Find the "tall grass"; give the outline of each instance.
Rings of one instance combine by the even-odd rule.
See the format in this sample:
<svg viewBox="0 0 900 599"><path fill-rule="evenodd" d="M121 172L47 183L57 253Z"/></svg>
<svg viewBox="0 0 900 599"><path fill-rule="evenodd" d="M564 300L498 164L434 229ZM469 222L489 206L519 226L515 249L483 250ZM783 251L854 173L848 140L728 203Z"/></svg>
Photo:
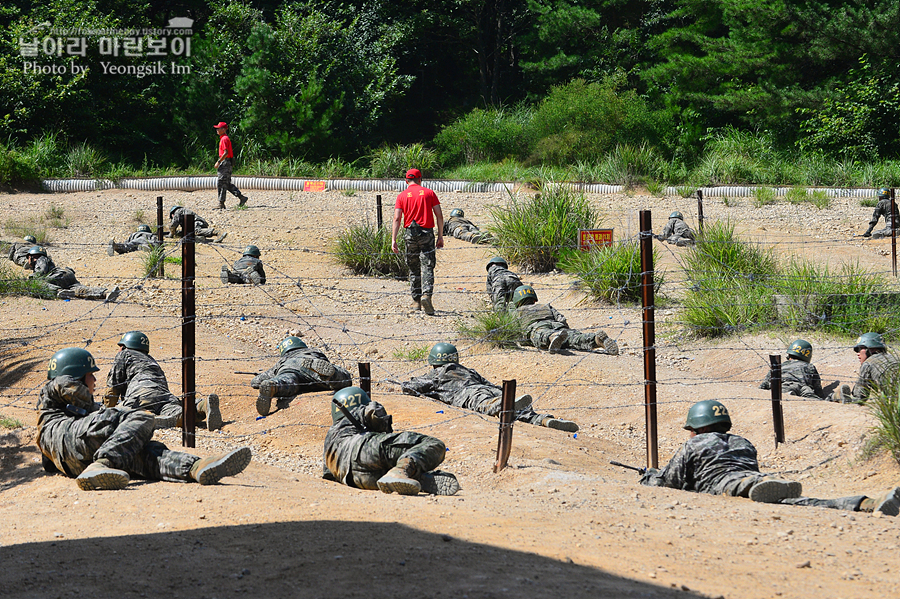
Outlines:
<svg viewBox="0 0 900 599"><path fill-rule="evenodd" d="M402 235L398 234L399 254L394 254L391 250L391 231L389 226L379 228L370 224L356 224L339 234L332 244L332 250L336 260L356 274L374 276L383 276L392 275L404 277L409 273L405 260L405 241Z"/></svg>
<svg viewBox="0 0 900 599"><path fill-rule="evenodd" d="M516 347L522 339L526 339L525 329L515 310L508 311L504 310L495 311L485 304L482 309L474 314L471 322L462 320L457 323L457 330L462 338L476 342L488 344L493 347L504 348Z"/></svg>
<svg viewBox="0 0 900 599"><path fill-rule="evenodd" d="M103 152L94 148L86 143L82 143L71 148L68 152L65 158L65 175L71 177L87 177L98 176L103 172L107 159Z"/></svg>
<svg viewBox="0 0 900 599"><path fill-rule="evenodd" d="M427 177L433 177L437 163L437 154L433 150L426 148L423 144L418 143L406 146L401 145L379 148L370 154L370 165L369 170L372 176L378 178L403 178L407 170L411 168L418 168Z"/></svg>
<svg viewBox="0 0 900 599"><path fill-rule="evenodd" d="M875 442L889 450L895 460L900 461L900 390L895 384L889 389L878 390L871 395L866 403L867 408L874 418L876 423L872 429L872 434Z"/></svg>
<svg viewBox="0 0 900 599"><path fill-rule="evenodd" d="M532 197L513 192L505 206L493 206L490 211L494 223L487 228L495 238L495 245L500 247L508 260L520 265L525 272L547 272L554 269L562 251L575 248L579 229L599 228L602 216L581 193L575 192L566 187L550 181L543 181L540 192Z"/></svg>
<svg viewBox="0 0 900 599"><path fill-rule="evenodd" d="M47 299L52 299L56 297L56 293L49 288L44 280L40 277L30 278L13 269L11 262L0 262L0 295L11 295L26 296Z"/></svg>
<svg viewBox="0 0 900 599"><path fill-rule="evenodd" d="M570 251L565 253L558 264L561 270L578 278L580 287L596 299L616 303L640 301L642 276L640 246L639 241L631 240L606 247L600 247L588 252ZM657 270L654 274L654 288L658 291L663 284L664 274ZM653 249L654 263L658 260L658 252Z"/></svg>

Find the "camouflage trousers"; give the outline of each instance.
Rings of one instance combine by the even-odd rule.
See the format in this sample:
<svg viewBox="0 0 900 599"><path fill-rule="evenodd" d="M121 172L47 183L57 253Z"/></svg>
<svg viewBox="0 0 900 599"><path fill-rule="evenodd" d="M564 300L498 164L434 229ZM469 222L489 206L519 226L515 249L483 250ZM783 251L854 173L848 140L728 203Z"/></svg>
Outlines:
<svg viewBox="0 0 900 599"><path fill-rule="evenodd" d="M224 206L226 198L226 193L229 192L240 199L245 201L245 197L237 187L231 181L233 169L232 159L225 158L219 164L217 171L217 189L219 205Z"/></svg>
<svg viewBox="0 0 900 599"><path fill-rule="evenodd" d="M788 394L806 398L819 399L823 399L816 394L811 387L798 382L790 381L782 381L782 390L783 394Z"/></svg>
<svg viewBox="0 0 900 599"><path fill-rule="evenodd" d="M158 416L181 418L183 414L183 406L181 401L169 391L151 387L145 387L132 391L120 404L121 408L132 410L144 410ZM197 422L205 420L207 412L207 399L195 398L197 418Z"/></svg>
<svg viewBox="0 0 900 599"><path fill-rule="evenodd" d="M326 364L331 367L331 373L324 372L325 379L312 370L307 375L293 370L282 372L273 377L259 380L270 380L278 385L275 397L293 397L300 394L321 391L336 391L351 385L352 377L349 372L342 368L321 360L314 360L313 362Z"/></svg>
<svg viewBox="0 0 900 599"><path fill-rule="evenodd" d="M846 497L833 499L820 499L803 497L791 499L784 499L779 502L782 504L837 509L849 511L859 511L859 508L866 496L850 496Z"/></svg>
<svg viewBox="0 0 900 599"><path fill-rule="evenodd" d="M438 399L446 404L494 417L499 417L502 406L502 389L483 385L467 386L463 391L445 399L443 395ZM522 410L516 411L515 420L521 422L536 425L540 425L543 420L554 417L548 414L538 414L529 406Z"/></svg>
<svg viewBox="0 0 900 599"><path fill-rule="evenodd" d="M409 271L409 277L412 298L418 301L423 295L429 296L433 295L434 281L434 271L436 260L435 238L433 230L425 229L418 235L414 235L411 226L405 230L406 260Z"/></svg>
<svg viewBox="0 0 900 599"><path fill-rule="evenodd" d="M250 269L245 271L239 270L232 270L223 265L221 278L223 283L240 284L251 284L255 285L262 284L262 280L260 275L256 270Z"/></svg>
<svg viewBox="0 0 900 599"><path fill-rule="evenodd" d="M678 247L683 247L692 245L696 242L694 240L689 238L674 235L667 238L666 241L669 244L675 245Z"/></svg>
<svg viewBox="0 0 900 599"><path fill-rule="evenodd" d="M415 432L401 432L399 433L368 433L357 454L351 462L351 470L348 476L348 484L357 488L372 490L378 490L377 481L402 459L410 458L416 465L419 473L431 471L444 461L447 447L439 439Z"/></svg>
<svg viewBox="0 0 900 599"><path fill-rule="evenodd" d="M490 244L493 238L490 234L473 227L468 227L458 226L453 228L452 235L456 238L467 242L479 244Z"/></svg>
<svg viewBox="0 0 900 599"><path fill-rule="evenodd" d="M561 323L554 321L544 321L538 326L531 329L529 336L530 340L533 346L539 349L545 350L549 348L550 342L550 337L555 333L564 329L568 331L568 337L562 348L569 348L584 351L589 351L597 347L595 340L597 335L582 332L574 329L570 329Z"/></svg>
<svg viewBox="0 0 900 599"><path fill-rule="evenodd" d="M892 230L890 226L886 227L872 232L871 237L873 239L888 238L892 236ZM898 230L898 236L900 236L900 230Z"/></svg>
<svg viewBox="0 0 900 599"><path fill-rule="evenodd" d="M199 458L190 454L170 450L163 444L152 440L154 428L154 417L151 413L140 410L136 411L117 408L104 408L83 417L67 419L53 423L40 431L39 446L43 454L48 457L69 477L76 477L91 463L100 459L108 460L113 467L127 472L132 476L149 480L190 481L190 469Z"/></svg>

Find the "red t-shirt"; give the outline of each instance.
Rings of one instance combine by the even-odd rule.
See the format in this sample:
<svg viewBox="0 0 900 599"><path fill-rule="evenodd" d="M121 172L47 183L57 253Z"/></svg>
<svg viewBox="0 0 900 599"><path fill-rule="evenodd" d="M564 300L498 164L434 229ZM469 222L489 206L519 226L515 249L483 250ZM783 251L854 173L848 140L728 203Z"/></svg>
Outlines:
<svg viewBox="0 0 900 599"><path fill-rule="evenodd" d="M441 204L432 190L413 183L409 187L398 195L395 205L395 209L400 209L404 216L404 227L408 227L414 221L424 228L431 230L435 225L432 207Z"/></svg>
<svg viewBox="0 0 900 599"><path fill-rule="evenodd" d="M227 135L220 136L219 149L219 158L233 158L233 153L231 144L230 139Z"/></svg>

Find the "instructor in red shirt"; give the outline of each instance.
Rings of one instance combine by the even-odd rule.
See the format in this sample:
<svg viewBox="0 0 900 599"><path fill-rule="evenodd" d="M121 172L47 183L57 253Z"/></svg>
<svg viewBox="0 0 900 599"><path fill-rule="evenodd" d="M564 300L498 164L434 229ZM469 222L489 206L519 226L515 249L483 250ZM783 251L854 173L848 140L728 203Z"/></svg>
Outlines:
<svg viewBox="0 0 900 599"><path fill-rule="evenodd" d="M226 190L239 198L239 206L244 206L248 199L232 182L231 179L233 168L233 153L231 141L227 134L228 126L226 122L219 122L214 128L219 136L218 159L215 165L217 172L217 187L219 204L218 209L225 209Z"/></svg>
<svg viewBox="0 0 900 599"><path fill-rule="evenodd" d="M432 299L434 284L434 269L436 261L436 248L443 248L443 217L439 201L434 191L421 186L422 175L419 169L412 168L406 173L407 189L399 194L396 200L392 231L392 251L398 254L397 235L402 222L405 228L406 260L409 271L412 299L411 309L422 310L429 315L435 314ZM436 240L434 230L435 226L437 231Z"/></svg>

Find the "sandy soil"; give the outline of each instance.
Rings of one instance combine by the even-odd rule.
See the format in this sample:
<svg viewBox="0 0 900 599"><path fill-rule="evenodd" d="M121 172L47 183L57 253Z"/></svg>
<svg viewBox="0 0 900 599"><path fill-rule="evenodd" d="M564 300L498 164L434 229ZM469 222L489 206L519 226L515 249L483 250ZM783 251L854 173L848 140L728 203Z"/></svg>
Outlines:
<svg viewBox="0 0 900 599"><path fill-rule="evenodd" d="M553 356L529 349L498 351L457 338L457 324L484 306L484 266L491 250L451 239L439 254L435 317L409 312L406 282L350 276L329 255L330 240L351 222L374 221L374 194L250 192L250 209L214 211L212 192L164 193L167 208L177 202L193 208L229 235L223 244L198 246L198 392L220 394L226 423L221 431L198 430L195 453L205 455L243 444L254 449L254 461L246 472L215 487L137 481L121 492L81 493L70 479L44 473L34 443L34 404L50 355L59 348L87 343L105 375L123 331L145 331L176 395L180 390L180 281L142 278L141 253L106 257L106 242L134 231L138 211L154 216L156 193L113 191L66 194L3 194L2 222L40 217L52 203L63 207L69 228L52 231L51 253L58 264L73 267L82 283L125 289L120 304L5 298L0 301L2 319L0 412L27 425L0 435L0 587L6 597L234 597L599 597L897 597L900 592L900 519L819 509L754 504L747 500L641 487L633 473L610 466L609 459L645 466L641 313L635 306L591 305L563 273L523 276L578 329L604 328L623 348L620 357L576 352ZM775 447L768 393L757 389L771 354L780 353L796 332L749 335L711 342L682 336L674 301L660 301L658 330L659 461L663 464L687 437L680 426L691 402L714 397L729 404L737 432L757 444L762 468L801 480L806 494L819 497L879 493L900 483L900 465L884 455L866 459L862 453L871 420L863 407L793 400L785 404L786 443ZM327 393L307 394L262 420L245 372L268 368L276 359L275 345L288 333L299 334L355 374L357 361L372 363L374 397L394 415L395 428L423 431L447 442L445 468L457 474L464 489L455 497L400 497L356 490L320 480L322 441L331 419ZM535 409L579 422L578 435L517 424L508 468L494 475L498 421L403 394L391 382L424 373L426 365L403 356L441 340L454 340L464 361L495 382L511 378L535 397ZM859 239L872 210L838 199L826 211L780 204L757 209L744 200L706 199L706 218L731 219L741 231L785 254L838 264L849 259L890 275L889 242ZM696 201L625 194L592 197L620 238L636 234L638 209L651 209L657 230L675 208L696 226ZM847 341L809 334L825 384L854 379L858 365ZM265 287L222 286L218 277L221 264L233 263L248 242L260 246L270 281ZM459 206L476 222L487 222L489 206L503 204L503 195L454 193L441 197L445 212ZM658 244L664 299L679 296L681 249ZM172 448L182 444L179 430L156 432ZM169 276L179 276L180 266L166 265Z"/></svg>

